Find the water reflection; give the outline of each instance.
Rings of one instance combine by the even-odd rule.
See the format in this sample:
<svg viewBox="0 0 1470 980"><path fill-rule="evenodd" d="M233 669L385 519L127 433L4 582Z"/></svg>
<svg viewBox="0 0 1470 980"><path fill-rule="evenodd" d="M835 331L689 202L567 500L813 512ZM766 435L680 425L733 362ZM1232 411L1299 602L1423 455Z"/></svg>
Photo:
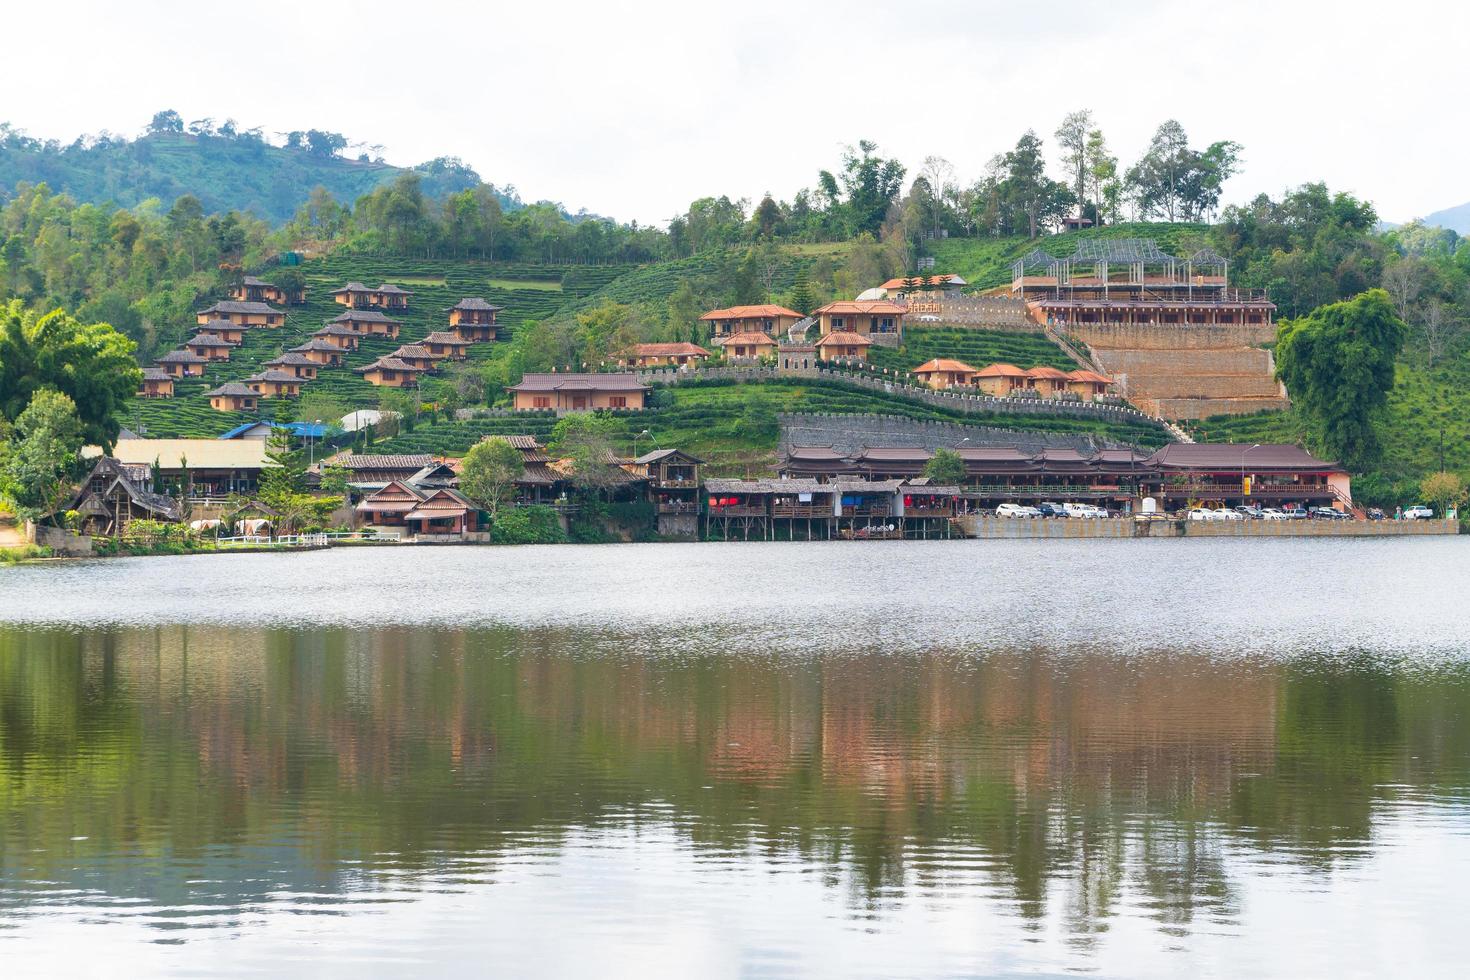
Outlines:
<svg viewBox="0 0 1470 980"><path fill-rule="evenodd" d="M581 630L259 630L169 626L79 633L0 628L0 936L22 937L42 923L129 922L170 943L252 931L280 912L393 917L447 898L511 890L537 899L512 911L515 931L576 921L621 940L638 933L639 895L682 896L691 904L667 911L676 925L723 911L740 923L739 972L810 972L811 927L826 921L901 936L915 915L932 927L954 915L984 916L992 933L989 967L1107 968L1117 948L1207 950L1213 937L1238 938L1288 891L1299 902L1357 875L1387 908L1413 908L1435 881L1393 882L1373 865L1404 826L1469 828L1470 688L1461 669L1406 674L1373 661L1226 662L1185 652L1155 657L850 653L795 661L727 651L671 658L586 656L598 644ZM370 941L377 966L446 954L378 937L333 947L347 963ZM977 960L960 954L907 972L974 970ZM1126 972L1150 972L1143 960L1121 960ZM508 956L534 955L523 941Z"/></svg>

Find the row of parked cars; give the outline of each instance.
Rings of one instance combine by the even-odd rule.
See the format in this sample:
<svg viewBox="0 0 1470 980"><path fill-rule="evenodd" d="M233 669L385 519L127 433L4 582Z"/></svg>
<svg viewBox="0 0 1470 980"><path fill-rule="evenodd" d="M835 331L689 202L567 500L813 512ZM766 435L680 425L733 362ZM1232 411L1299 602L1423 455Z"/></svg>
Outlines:
<svg viewBox="0 0 1470 980"><path fill-rule="evenodd" d="M998 505L995 512L997 517L1024 518L1055 517L1070 518L1104 518L1115 516L1104 508L1086 503L1067 503L1063 504L1044 502L1034 506L1012 503L1005 503Z"/></svg>
<svg viewBox="0 0 1470 980"><path fill-rule="evenodd" d="M1351 514L1324 506L1307 508L1300 505L1289 505L1280 509L1271 507L1262 508L1251 505L1238 505L1229 509L1194 508L1187 513L1187 518L1192 521L1276 520L1300 520L1307 519L1330 520L1352 520Z"/></svg>

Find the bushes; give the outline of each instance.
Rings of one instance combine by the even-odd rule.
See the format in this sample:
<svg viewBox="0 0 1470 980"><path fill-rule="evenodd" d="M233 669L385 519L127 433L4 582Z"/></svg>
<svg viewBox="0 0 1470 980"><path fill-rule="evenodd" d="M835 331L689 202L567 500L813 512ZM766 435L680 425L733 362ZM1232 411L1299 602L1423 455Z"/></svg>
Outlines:
<svg viewBox="0 0 1470 980"><path fill-rule="evenodd" d="M555 544L566 543L568 537L562 529L558 514L552 508L542 505L529 506L504 509L499 512L492 533L493 542L501 544Z"/></svg>
<svg viewBox="0 0 1470 980"><path fill-rule="evenodd" d="M45 558L51 557L53 553L51 548L32 544L21 545L21 546L6 548L0 548L0 564L9 564L32 559Z"/></svg>

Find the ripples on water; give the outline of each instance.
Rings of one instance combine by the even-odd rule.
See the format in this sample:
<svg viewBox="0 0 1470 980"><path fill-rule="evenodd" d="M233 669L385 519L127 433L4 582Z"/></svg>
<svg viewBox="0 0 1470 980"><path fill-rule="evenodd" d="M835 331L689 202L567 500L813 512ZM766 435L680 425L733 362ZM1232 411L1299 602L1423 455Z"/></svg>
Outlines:
<svg viewBox="0 0 1470 980"><path fill-rule="evenodd" d="M0 959L9 975L220 973L384 975L443 971L612 976L932 976L998 974L1453 975L1470 857L1470 701L1466 567L1453 541L980 543L394 550L120 561L1 570L0 683Z"/></svg>

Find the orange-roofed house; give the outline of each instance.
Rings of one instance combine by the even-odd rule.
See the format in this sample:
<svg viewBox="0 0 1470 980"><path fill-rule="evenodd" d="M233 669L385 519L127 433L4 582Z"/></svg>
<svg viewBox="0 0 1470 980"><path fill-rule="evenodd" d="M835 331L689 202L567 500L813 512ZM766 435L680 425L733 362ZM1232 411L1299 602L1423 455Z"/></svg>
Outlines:
<svg viewBox="0 0 1470 980"><path fill-rule="evenodd" d="M841 359L852 360L866 360L868 348L872 345L872 341L858 333L842 331L824 335L815 344L819 360L826 361Z"/></svg>
<svg viewBox="0 0 1470 980"><path fill-rule="evenodd" d="M920 378L923 383L937 390L955 387L966 387L973 386L978 372L975 368L959 360L940 358L934 358L913 369L912 373Z"/></svg>
<svg viewBox="0 0 1470 980"><path fill-rule="evenodd" d="M1066 390L1071 393L1079 395L1085 399L1096 399L1106 396L1114 383L1113 379L1089 370L1075 370L1067 374Z"/></svg>
<svg viewBox="0 0 1470 980"><path fill-rule="evenodd" d="M957 274L937 274L928 276L903 277L891 279L883 283L881 287L889 298L894 298L911 295L923 291L941 291L954 294L969 283Z"/></svg>
<svg viewBox="0 0 1470 980"><path fill-rule="evenodd" d="M659 367L668 366L685 368L697 366L710 357L710 352L701 346L685 342L678 343L646 343L638 344L620 354L618 360L619 366L631 368Z"/></svg>
<svg viewBox="0 0 1470 980"><path fill-rule="evenodd" d="M983 391L994 396L1005 396L1016 390L1030 388L1030 377L1027 371L1009 363L996 363L988 366L976 372L974 383Z"/></svg>
<svg viewBox="0 0 1470 980"><path fill-rule="evenodd" d="M733 359L754 359L773 356L778 346L776 340L763 332L751 331L715 338L714 343L722 349L726 358Z"/></svg>
<svg viewBox="0 0 1470 980"><path fill-rule="evenodd" d="M860 334L871 339L876 337L896 339L901 336L906 308L890 301L880 300L876 301L834 301L813 312L820 322L820 334L824 336L834 332L848 332Z"/></svg>
<svg viewBox="0 0 1470 980"><path fill-rule="evenodd" d="M709 311L700 317L701 321L711 324L713 337L718 338L747 333L761 333L774 337L784 334L797 322L804 318L802 314L776 304L761 304L737 306Z"/></svg>
<svg viewBox="0 0 1470 980"><path fill-rule="evenodd" d="M1044 396L1052 396L1066 391L1068 378L1067 373L1056 368L1048 366L1038 366L1027 372L1030 381L1028 386Z"/></svg>

